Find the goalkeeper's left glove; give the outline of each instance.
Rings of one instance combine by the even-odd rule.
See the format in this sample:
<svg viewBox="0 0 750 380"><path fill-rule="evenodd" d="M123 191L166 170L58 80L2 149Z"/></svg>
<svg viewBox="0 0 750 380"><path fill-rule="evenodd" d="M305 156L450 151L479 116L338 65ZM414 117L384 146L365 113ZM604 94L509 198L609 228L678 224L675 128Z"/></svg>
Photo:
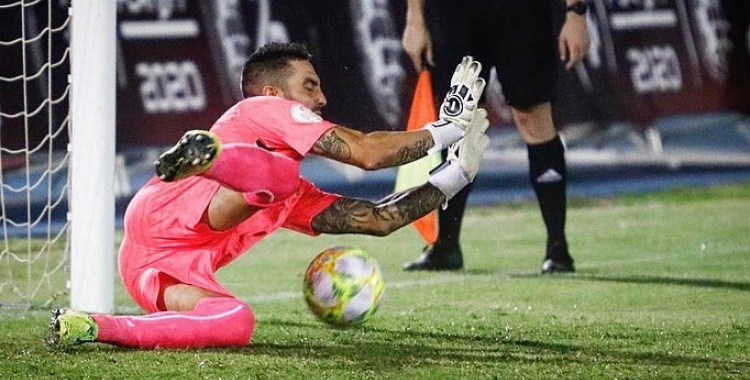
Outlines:
<svg viewBox="0 0 750 380"><path fill-rule="evenodd" d="M465 56L462 61L456 68L452 77L450 88L440 108L439 116L440 120L429 123L423 127L432 134L434 145L427 153L430 154L443 150L463 137L467 128L471 123L486 84L484 79L479 77L483 65L478 61L474 61L471 56Z"/></svg>

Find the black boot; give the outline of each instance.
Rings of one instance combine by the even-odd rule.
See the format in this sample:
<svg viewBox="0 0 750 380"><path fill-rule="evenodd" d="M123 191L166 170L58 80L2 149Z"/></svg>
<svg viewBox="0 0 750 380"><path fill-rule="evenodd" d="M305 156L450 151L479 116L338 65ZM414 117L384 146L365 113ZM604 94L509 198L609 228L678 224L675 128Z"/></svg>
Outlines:
<svg viewBox="0 0 750 380"><path fill-rule="evenodd" d="M422 254L418 260L404 265L403 270L408 271L457 271L463 269L463 259L461 250L457 247L449 248L436 244L431 246L426 246Z"/></svg>
<svg viewBox="0 0 750 380"><path fill-rule="evenodd" d="M542 266L542 274L561 273L571 273L575 272L574 262L573 258L569 254L567 242L563 240L561 241L548 241L547 246L545 259Z"/></svg>

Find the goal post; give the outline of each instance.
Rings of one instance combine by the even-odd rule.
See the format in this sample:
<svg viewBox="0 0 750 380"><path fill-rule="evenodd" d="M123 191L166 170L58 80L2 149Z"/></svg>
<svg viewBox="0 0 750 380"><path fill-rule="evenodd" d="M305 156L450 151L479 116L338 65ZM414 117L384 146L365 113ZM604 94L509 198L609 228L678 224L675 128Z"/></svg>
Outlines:
<svg viewBox="0 0 750 380"><path fill-rule="evenodd" d="M116 1L73 0L71 4L71 49L70 146L71 163L69 167L70 191L69 195L70 251L70 306L74 309L90 312L111 313L114 308L114 286L115 258L114 252L115 208L114 179L115 175L116 135L115 123L116 83Z"/></svg>

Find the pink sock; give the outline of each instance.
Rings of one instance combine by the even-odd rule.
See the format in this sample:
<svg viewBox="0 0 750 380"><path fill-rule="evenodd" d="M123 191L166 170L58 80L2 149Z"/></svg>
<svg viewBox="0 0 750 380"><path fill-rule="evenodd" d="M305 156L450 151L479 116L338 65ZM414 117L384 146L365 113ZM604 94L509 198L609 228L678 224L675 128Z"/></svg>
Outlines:
<svg viewBox="0 0 750 380"><path fill-rule="evenodd" d="M245 198L252 204L259 205L274 203L285 199L294 194L298 185L299 175L299 163L294 160L282 155L268 151L251 144L234 143L224 145L219 155L206 172L201 175L213 179L228 187L245 194Z"/></svg>
<svg viewBox="0 0 750 380"><path fill-rule="evenodd" d="M157 348L171 348L176 349L218 347L243 347L248 344L254 330L255 320L252 311L244 301L235 298L224 297L220 298L207 298L199 301L192 312L177 312L171 311L154 313L142 316L126 316L92 315L99 328L97 341L127 347L148 349Z"/></svg>

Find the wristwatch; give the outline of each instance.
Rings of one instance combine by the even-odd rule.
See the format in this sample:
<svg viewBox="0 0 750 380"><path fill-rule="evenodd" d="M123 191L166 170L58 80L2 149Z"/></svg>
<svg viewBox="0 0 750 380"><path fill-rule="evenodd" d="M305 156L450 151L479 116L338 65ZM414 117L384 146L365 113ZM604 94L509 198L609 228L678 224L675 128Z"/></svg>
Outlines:
<svg viewBox="0 0 750 380"><path fill-rule="evenodd" d="M566 6L566 13L571 11L577 14L582 16L586 14L588 7L585 1L581 1L570 5Z"/></svg>

